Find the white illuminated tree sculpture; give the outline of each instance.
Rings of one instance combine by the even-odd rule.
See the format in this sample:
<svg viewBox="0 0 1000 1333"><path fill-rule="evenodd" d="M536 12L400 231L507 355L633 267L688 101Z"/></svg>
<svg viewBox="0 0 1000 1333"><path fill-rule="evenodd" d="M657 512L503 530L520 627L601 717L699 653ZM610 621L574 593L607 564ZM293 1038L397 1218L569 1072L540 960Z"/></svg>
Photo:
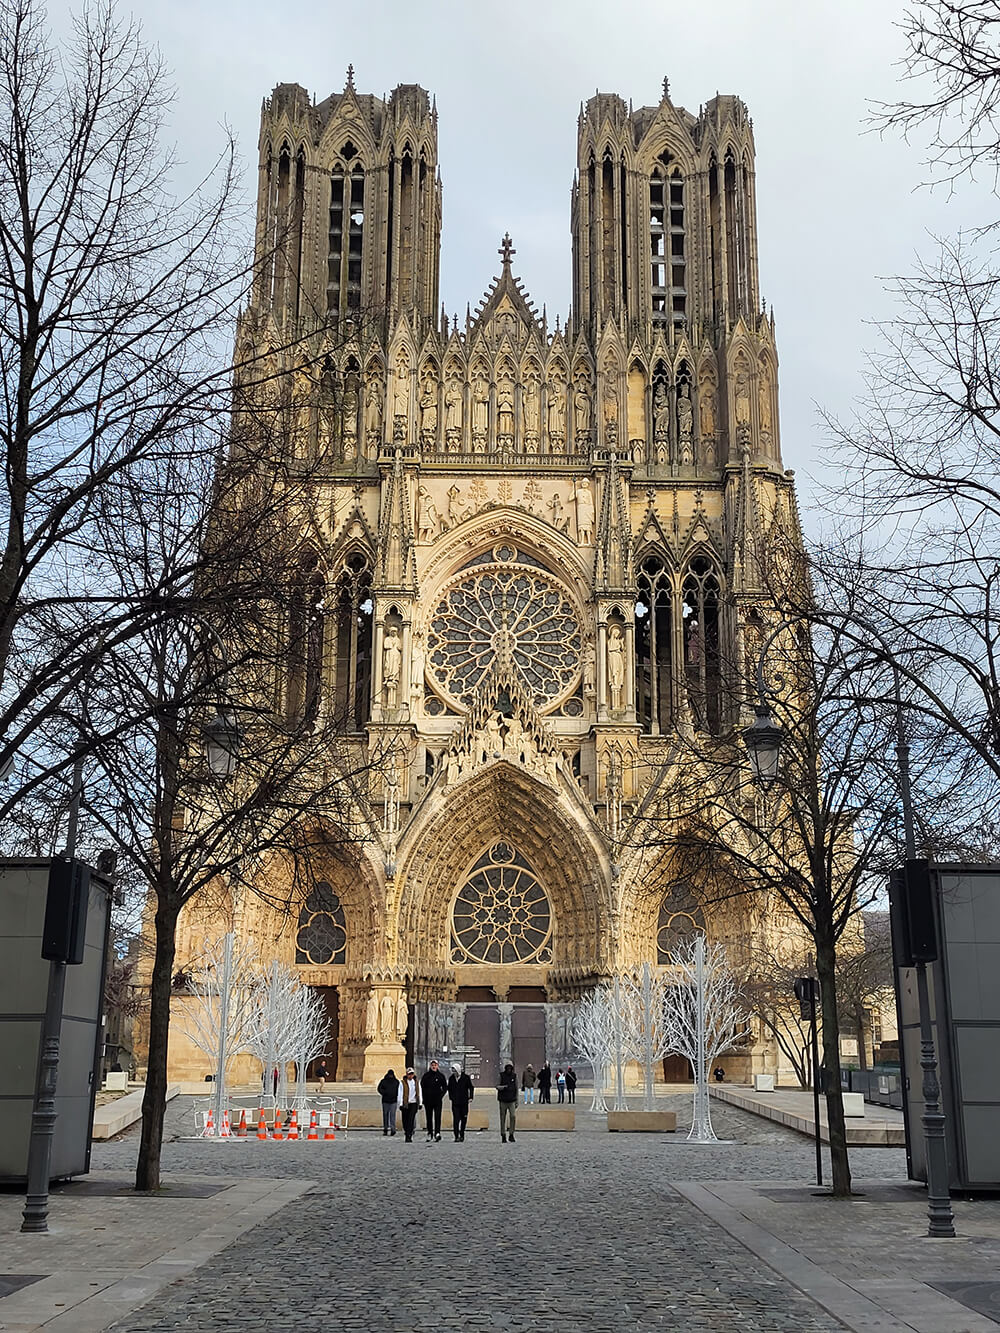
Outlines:
<svg viewBox="0 0 1000 1333"><path fill-rule="evenodd" d="M621 1006L628 1035L628 1046L643 1068L644 1074L643 1110L655 1111L654 1069L671 1048L671 1035L665 1022L664 1002L667 983L664 977L657 975L647 961L639 970L624 975L621 980Z"/></svg>
<svg viewBox="0 0 1000 1333"><path fill-rule="evenodd" d="M672 951L671 958L675 971L675 982L665 988L663 1004L663 1017L668 1049L689 1059L694 1072L694 1099L692 1125L687 1140L702 1143L718 1141L712 1126L708 1088L710 1070L717 1057L745 1036L745 1017L740 1003L738 986L734 975L727 965L725 950L720 944L707 945L703 933L699 932Z"/></svg>
<svg viewBox="0 0 1000 1333"><path fill-rule="evenodd" d="M594 989L577 1004L572 1027L574 1045L580 1059L590 1064L593 1072L593 1094L590 1110L596 1112L606 1112L608 1108L605 1098L606 1073L613 1046L614 1018L614 1007L612 995L606 985Z"/></svg>

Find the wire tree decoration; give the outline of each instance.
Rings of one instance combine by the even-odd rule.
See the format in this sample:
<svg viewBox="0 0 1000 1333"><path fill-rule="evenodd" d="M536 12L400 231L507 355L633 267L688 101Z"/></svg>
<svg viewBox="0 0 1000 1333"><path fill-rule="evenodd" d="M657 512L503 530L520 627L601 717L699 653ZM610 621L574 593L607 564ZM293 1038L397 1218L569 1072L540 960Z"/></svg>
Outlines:
<svg viewBox="0 0 1000 1333"><path fill-rule="evenodd" d="M330 1036L330 1025L322 999L318 993L301 985L294 972L274 961L268 976L258 980L254 998L255 1019L251 1031L250 1051L261 1063L264 1100L274 1105L287 1106L292 1102L296 1109L303 1109L306 1101L305 1072L309 1061L324 1052ZM296 1090L294 1099L289 1098L288 1065L293 1064L296 1071ZM271 1072L277 1068L279 1076L276 1089L271 1090Z"/></svg>
<svg viewBox="0 0 1000 1333"><path fill-rule="evenodd" d="M260 984L256 955L245 944L237 944L231 931L219 940L206 943L201 956L192 965L186 981L186 989L189 999L182 1012L180 1026L189 1038L210 1060L214 1071L214 1109L216 1130L221 1129L223 1112L227 1106L226 1072L231 1058L236 1054L252 1050L257 1026L257 996Z"/></svg>
<svg viewBox="0 0 1000 1333"><path fill-rule="evenodd" d="M668 1049L689 1059L694 1072L694 1099L692 1125L687 1140L702 1143L717 1142L712 1126L708 1087L711 1066L720 1054L746 1037L745 1017L740 1001L737 980L727 964L725 949L719 944L706 945L704 933L699 932L678 945L671 956L677 980L664 991L663 1013Z"/></svg>
<svg viewBox="0 0 1000 1333"><path fill-rule="evenodd" d="M664 977L656 974L647 961L638 971L623 975L619 989L620 1004L627 1033L627 1046L644 1069L643 1110L655 1111L654 1068L671 1049L671 1034L665 1020L665 995L669 984Z"/></svg>
<svg viewBox="0 0 1000 1333"><path fill-rule="evenodd" d="M590 1064L593 1072L593 1092L590 1111L604 1113L608 1110L605 1094L607 1070L613 1046L614 1019L612 994L605 985L594 989L577 1004L572 1025L573 1044L581 1060Z"/></svg>

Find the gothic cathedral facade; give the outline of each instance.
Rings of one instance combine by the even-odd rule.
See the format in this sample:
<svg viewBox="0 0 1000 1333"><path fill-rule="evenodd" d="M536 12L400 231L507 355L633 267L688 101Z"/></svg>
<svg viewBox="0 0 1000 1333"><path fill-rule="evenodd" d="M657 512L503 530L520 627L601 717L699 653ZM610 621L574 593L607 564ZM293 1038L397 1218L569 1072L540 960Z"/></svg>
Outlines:
<svg viewBox="0 0 1000 1333"><path fill-rule="evenodd" d="M337 1023L336 1076L369 1079L405 1058L473 1048L485 1063L542 1052L555 1063L572 1057L567 1007L603 977L643 962L665 966L676 935L700 927L716 938L745 940L750 927L738 904L710 909L673 865L667 838L655 848L631 845L623 832L674 755L684 727L723 737L745 722L745 703L727 680L726 664L743 660L743 638L756 596L760 549L775 537L800 542L792 479L781 463L774 326L759 299L753 129L744 103L717 95L694 116L669 99L635 110L616 94L597 94L581 108L571 205L573 306L564 321L540 315L516 275L516 249L504 236L496 276L475 309L451 318L438 306L442 198L435 107L422 87L402 84L386 99L358 92L350 75L344 91L316 104L300 85L279 85L263 104L257 244L269 258L241 335L273 341L313 320L335 336L310 385L303 450L316 462L322 524L302 536L303 560L322 592L311 652L288 673L286 708L335 711L353 745L389 756L371 787L370 830L350 865L334 859L293 915L273 922L274 953L327 995ZM776 1067L777 1055L762 1037L733 1057L733 1074ZM173 1075L202 1073L192 1053L174 1045Z"/></svg>

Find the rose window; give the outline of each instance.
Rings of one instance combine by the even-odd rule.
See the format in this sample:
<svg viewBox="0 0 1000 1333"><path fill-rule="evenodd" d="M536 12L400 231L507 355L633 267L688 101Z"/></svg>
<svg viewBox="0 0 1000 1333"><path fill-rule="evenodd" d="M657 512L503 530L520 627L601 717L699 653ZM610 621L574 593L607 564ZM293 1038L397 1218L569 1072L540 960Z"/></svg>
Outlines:
<svg viewBox="0 0 1000 1333"><path fill-rule="evenodd" d="M315 884L299 914L299 926L296 939L296 963L320 965L344 963L346 958L346 926L344 912L339 898L326 881L320 881Z"/></svg>
<svg viewBox="0 0 1000 1333"><path fill-rule="evenodd" d="M483 855L473 868L457 896L452 915L452 958L454 962L477 963L507 963L548 962L551 958L551 914L547 895L525 859L507 843L499 842Z"/></svg>
<svg viewBox="0 0 1000 1333"><path fill-rule="evenodd" d="M443 692L458 705L470 706L478 683L500 662L510 666L521 676L537 708L548 709L568 698L579 677L581 631L578 616L570 599L558 582L541 570L499 564L466 575L446 590L430 619L427 635L427 660L432 675Z"/></svg>

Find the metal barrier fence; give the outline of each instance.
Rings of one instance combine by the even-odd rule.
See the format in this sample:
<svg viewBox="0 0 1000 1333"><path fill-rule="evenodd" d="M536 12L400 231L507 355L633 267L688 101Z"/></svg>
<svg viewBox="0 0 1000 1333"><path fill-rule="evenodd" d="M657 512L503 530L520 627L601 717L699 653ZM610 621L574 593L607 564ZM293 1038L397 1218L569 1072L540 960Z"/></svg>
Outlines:
<svg viewBox="0 0 1000 1333"><path fill-rule="evenodd" d="M873 1104L902 1110L903 1103L903 1091L899 1066L881 1066L871 1070L841 1069L841 1090L862 1093L866 1102Z"/></svg>

